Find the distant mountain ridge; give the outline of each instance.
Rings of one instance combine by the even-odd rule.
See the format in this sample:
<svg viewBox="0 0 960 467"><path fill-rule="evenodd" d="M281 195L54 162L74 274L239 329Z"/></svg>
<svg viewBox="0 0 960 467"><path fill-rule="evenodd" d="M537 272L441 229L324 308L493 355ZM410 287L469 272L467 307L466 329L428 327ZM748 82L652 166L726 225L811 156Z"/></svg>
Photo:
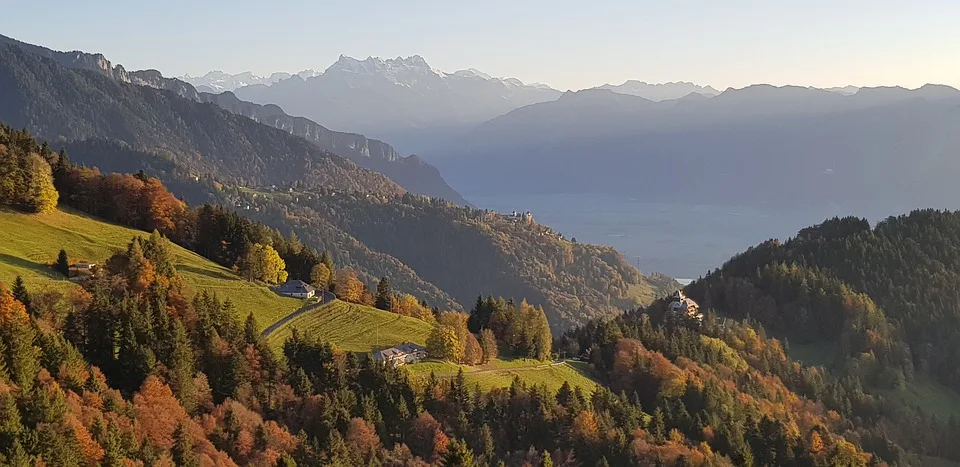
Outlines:
<svg viewBox="0 0 960 467"><path fill-rule="evenodd" d="M355 131L391 142L405 152L417 152L423 141L459 131L528 104L554 100L561 92L542 85L527 85L514 78L494 78L476 70L464 70L448 73L434 69L419 55L386 59L371 57L360 60L343 55L320 75L306 79L296 76L268 85L255 85L238 88L235 93L240 99L263 104L277 104L291 115L304 116L330 129Z"/></svg>
<svg viewBox="0 0 960 467"><path fill-rule="evenodd" d="M707 96L714 96L721 93L711 86L703 86L688 82L649 83L636 80L629 80L619 85L606 84L595 88L609 90L621 94L626 94L644 98L656 102L666 100L682 98L692 93L701 94Z"/></svg>
<svg viewBox="0 0 960 467"><path fill-rule="evenodd" d="M267 76L257 76L250 72L231 74L215 70L198 77L187 74L176 78L191 84L200 92L218 93L232 91L240 87L258 84L267 85L292 77L292 74L284 72L275 72ZM318 75L317 71L308 69L295 74L305 79Z"/></svg>
<svg viewBox="0 0 960 467"><path fill-rule="evenodd" d="M932 83L913 90L895 87L861 88L852 95L807 87L758 85L726 90L713 98L689 97L658 102L599 89L567 93L555 101L525 106L483 124L454 142L423 156L436 163L455 186L467 192L528 193L601 193L655 201L724 203L751 206L847 206L872 215L897 207L902 210L920 206L955 207L947 201L960 198L960 193L949 180L960 173L960 138L953 129L960 125L960 90Z"/></svg>

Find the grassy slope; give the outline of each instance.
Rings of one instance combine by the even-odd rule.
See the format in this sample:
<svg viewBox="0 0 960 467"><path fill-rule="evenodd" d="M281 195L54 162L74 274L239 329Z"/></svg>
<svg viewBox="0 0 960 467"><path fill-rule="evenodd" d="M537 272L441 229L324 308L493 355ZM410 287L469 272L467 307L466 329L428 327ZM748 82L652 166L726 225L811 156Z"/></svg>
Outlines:
<svg viewBox="0 0 960 467"><path fill-rule="evenodd" d="M431 324L420 320L369 307L344 302L337 300L295 318L279 328L267 337L268 344L279 350L294 330L334 343L344 350L365 353L407 341L424 344L432 328ZM552 390L559 388L565 380L572 385L579 386L589 393L598 385L590 375L589 365L577 362L552 365L532 360L517 359L513 360L496 360L486 365L473 367L463 366L469 384L479 383L484 390L494 387L509 387L515 375L530 384L545 384ZM432 370L438 377L451 377L456 375L461 366L450 362L428 361L406 367L414 378L426 378Z"/></svg>
<svg viewBox="0 0 960 467"><path fill-rule="evenodd" d="M516 375L527 384L545 384L550 391L556 391L566 380L573 386L579 386L588 395L599 385L591 375L590 365L582 362L567 362L560 364L545 363L533 360L519 359L515 360L495 360L487 364L474 367L459 365L449 362L427 361L406 367L413 378L425 380L432 371L438 378L453 378L462 367L468 385L479 384L485 390L496 387L509 387Z"/></svg>
<svg viewBox="0 0 960 467"><path fill-rule="evenodd" d="M337 300L295 318L268 336L267 340L273 346L279 349L295 328L299 331L336 344L344 350L355 352L369 352L375 349L389 347L407 341L413 342L423 345L432 328L430 324L421 320L365 306L353 304Z"/></svg>
<svg viewBox="0 0 960 467"><path fill-rule="evenodd" d="M7 210L0 210L0 281L9 287L17 275L22 275L29 289L40 286L66 290L76 286L57 274L47 265L54 262L60 249L65 248L72 261L85 260L101 264L112 254L123 250L135 235L147 236L147 233L97 220L69 211L61 211L39 215L29 215ZM242 319L251 311L262 328L300 307L301 300L280 297L265 287L242 280L227 269L179 246L174 246L175 265L187 285L189 295L204 289L217 293L221 298L233 300Z"/></svg>

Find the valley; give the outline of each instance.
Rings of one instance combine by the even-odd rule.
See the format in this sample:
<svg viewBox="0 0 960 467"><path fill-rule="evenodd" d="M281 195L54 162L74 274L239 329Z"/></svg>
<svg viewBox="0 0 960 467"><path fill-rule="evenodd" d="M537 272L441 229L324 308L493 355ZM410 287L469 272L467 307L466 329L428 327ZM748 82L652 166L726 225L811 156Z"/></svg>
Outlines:
<svg viewBox="0 0 960 467"><path fill-rule="evenodd" d="M108 51L56 50L0 34L0 466L331 467L889 466L960 465L960 212L958 206L960 90L928 81L946 75L924 66L938 22L926 17L929 28L879 52L880 35L858 30L857 60L833 48L807 57L783 50L842 42L841 35L816 36L850 13L835 5L828 16L812 5L780 17L771 4L749 11L759 22L723 17L740 6L683 11L684 21L651 22L673 5L571 11L527 5L380 5L336 22L339 5L298 5L304 12L278 20L279 5L249 7L242 2L227 11L196 3L187 15L172 7L136 22L144 32L98 42L76 40L76 27L50 27L73 5L59 5L39 23L13 9L12 17L45 31L44 44L100 44ZM810 60L869 69L872 56L885 59L867 81L830 82ZM716 22L741 25L694 47L679 47L686 23L706 35ZM805 17L809 24L789 48L759 26L786 31ZM648 35L662 26L672 34L613 44L611 38ZM395 58L348 56L384 46ZM890 6L873 4L868 23L881 22ZM899 14L884 33L910 27ZM763 60L757 36L778 53ZM163 68L128 69L111 59ZM176 24L178 35L152 27L152 23ZM101 14L119 32L130 23ZM541 73L558 79L553 86L534 82ZM442 9L448 19L422 27ZM785 84L798 77L812 77L811 85ZM931 14L915 6L911 20ZM89 27L80 36L106 37ZM910 86L877 85L885 78Z"/></svg>

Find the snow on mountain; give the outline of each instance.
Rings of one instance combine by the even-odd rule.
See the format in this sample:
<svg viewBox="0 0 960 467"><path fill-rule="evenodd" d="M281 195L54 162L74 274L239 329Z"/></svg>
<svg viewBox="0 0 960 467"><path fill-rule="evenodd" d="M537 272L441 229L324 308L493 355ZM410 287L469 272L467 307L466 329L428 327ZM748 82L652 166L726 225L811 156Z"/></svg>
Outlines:
<svg viewBox="0 0 960 467"><path fill-rule="evenodd" d="M255 75L249 71L235 74L229 74L219 70L215 70L198 77L187 74L178 78L193 85L203 92L219 93L227 91L232 91L241 87L260 84L269 85L294 76L289 73L281 72L276 72L267 77L263 77ZM296 75L306 79L320 74L314 70L303 70Z"/></svg>

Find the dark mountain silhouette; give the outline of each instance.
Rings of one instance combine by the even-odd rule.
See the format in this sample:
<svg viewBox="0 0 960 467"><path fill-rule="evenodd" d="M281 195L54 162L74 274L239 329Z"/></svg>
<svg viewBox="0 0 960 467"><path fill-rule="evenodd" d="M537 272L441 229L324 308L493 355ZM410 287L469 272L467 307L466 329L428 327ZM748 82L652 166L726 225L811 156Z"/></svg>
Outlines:
<svg viewBox="0 0 960 467"><path fill-rule="evenodd" d="M689 97L659 102L597 90L566 93L559 100L523 107L483 124L444 149L427 155L461 190L542 193L607 193L657 201L729 203L770 206L839 204L869 212L889 212L891 203L902 208L953 205L960 192L951 181L960 171L960 137L954 129L960 124L960 91L946 86L928 85L912 91L901 88L865 88L852 95L802 87L757 85L741 89L729 89L714 98Z"/></svg>

